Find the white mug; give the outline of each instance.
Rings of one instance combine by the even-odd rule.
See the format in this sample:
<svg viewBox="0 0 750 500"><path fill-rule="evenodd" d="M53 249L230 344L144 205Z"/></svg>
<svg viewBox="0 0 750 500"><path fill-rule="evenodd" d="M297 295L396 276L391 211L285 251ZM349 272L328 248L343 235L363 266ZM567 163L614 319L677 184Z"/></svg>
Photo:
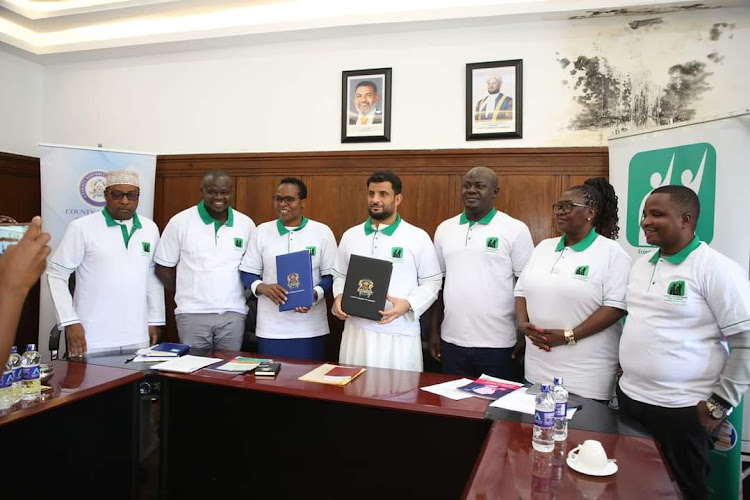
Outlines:
<svg viewBox="0 0 750 500"><path fill-rule="evenodd" d="M606 467L609 461L602 445L598 440L587 440L582 444L577 446L569 452L568 457L571 462L576 463L579 467L588 471L600 471Z"/></svg>

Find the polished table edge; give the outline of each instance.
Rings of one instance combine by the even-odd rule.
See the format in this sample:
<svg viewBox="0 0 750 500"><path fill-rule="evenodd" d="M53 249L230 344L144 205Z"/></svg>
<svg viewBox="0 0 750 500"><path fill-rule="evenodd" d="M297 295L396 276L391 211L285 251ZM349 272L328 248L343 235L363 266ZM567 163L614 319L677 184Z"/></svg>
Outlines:
<svg viewBox="0 0 750 500"><path fill-rule="evenodd" d="M73 393L62 394L47 401L42 401L25 408L19 408L6 415L0 417L0 427L50 410L73 402L82 399L88 398L115 388L139 381L144 377L143 373L127 369L110 367L102 365L93 365L107 372L114 374L118 372L123 376L87 388ZM56 360L50 362L55 370L55 374L53 378L60 376L63 371L63 367L67 367L66 365L77 363L73 361L66 361Z"/></svg>

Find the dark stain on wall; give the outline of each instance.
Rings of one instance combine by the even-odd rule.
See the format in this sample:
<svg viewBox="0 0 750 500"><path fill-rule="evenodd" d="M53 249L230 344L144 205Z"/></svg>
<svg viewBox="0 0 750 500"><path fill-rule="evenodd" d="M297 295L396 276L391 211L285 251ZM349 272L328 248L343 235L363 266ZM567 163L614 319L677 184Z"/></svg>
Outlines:
<svg viewBox="0 0 750 500"><path fill-rule="evenodd" d="M720 39L726 29L733 30L736 24L731 24L724 22L722 23L715 23L710 30L710 38L712 41L716 41ZM730 34L730 38L734 37Z"/></svg>
<svg viewBox="0 0 750 500"><path fill-rule="evenodd" d="M571 62L570 60L566 58L561 58L563 59L559 59L558 61L563 69L567 68L570 64Z"/></svg>
<svg viewBox="0 0 750 500"><path fill-rule="evenodd" d="M661 17L655 17L657 18L652 18L634 21L629 23L630 28L634 30L644 27L648 27L658 25L664 22Z"/></svg>
<svg viewBox="0 0 750 500"><path fill-rule="evenodd" d="M586 11L585 15L578 15L569 17L570 20L588 19L608 16L629 15L656 15L671 12L677 12L713 8L702 3L695 3L686 5L657 8L624 8L612 9L594 10Z"/></svg>
<svg viewBox="0 0 750 500"><path fill-rule="evenodd" d="M696 112L692 106L710 87L707 79L713 73L706 71L706 63L694 61L673 65L667 70L669 81L665 88L660 89L654 84L647 82L634 82L630 75L620 74L612 66L604 56L590 57L580 55L573 63L573 68L569 73L574 77L572 86L564 79L564 84L576 92L575 100L582 106L582 110L570 121L570 128L576 130L612 129L616 133L647 126L663 125L694 119ZM568 65L563 63L563 59L558 59L563 69Z"/></svg>
<svg viewBox="0 0 750 500"><path fill-rule="evenodd" d="M719 64L717 63L721 63L724 59L724 57L719 54L719 53L715 51L707 55L707 58L713 62Z"/></svg>

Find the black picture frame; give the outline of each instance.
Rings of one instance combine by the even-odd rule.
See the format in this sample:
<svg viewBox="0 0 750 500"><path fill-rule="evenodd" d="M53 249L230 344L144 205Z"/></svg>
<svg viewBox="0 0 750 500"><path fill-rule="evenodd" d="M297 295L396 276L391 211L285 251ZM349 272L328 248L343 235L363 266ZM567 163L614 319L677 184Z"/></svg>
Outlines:
<svg viewBox="0 0 750 500"><path fill-rule="evenodd" d="M516 138L522 138L523 95L522 68L522 59L476 63L466 64L466 140L482 140ZM492 93L491 80L497 83L499 78L499 85L497 91ZM499 94L492 104L492 95Z"/></svg>
<svg viewBox="0 0 750 500"><path fill-rule="evenodd" d="M342 96L341 143L370 142L390 142L391 104L391 82L392 68L377 68L373 69L342 71ZM376 99L373 103L373 93Z"/></svg>

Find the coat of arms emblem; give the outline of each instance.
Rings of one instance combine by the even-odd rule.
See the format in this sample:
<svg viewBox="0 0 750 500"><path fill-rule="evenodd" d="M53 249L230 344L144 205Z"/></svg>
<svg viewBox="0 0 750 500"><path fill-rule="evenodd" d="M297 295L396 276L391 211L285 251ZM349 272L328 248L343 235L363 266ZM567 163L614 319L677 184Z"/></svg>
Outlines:
<svg viewBox="0 0 750 500"><path fill-rule="evenodd" d="M296 273L291 273L286 276L287 286L288 290L292 290L296 289L300 287L300 279L298 274Z"/></svg>
<svg viewBox="0 0 750 500"><path fill-rule="evenodd" d="M358 281L358 285L357 292L360 296L368 298L372 296L373 292L374 284L372 280L368 279L362 279Z"/></svg>

